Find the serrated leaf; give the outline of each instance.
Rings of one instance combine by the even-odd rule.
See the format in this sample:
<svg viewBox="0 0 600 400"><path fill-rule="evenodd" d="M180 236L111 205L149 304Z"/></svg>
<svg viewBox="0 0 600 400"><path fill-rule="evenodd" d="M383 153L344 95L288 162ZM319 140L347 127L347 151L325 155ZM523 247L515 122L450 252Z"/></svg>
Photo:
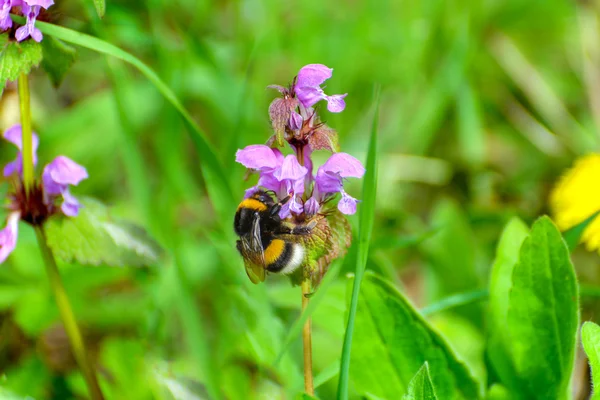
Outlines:
<svg viewBox="0 0 600 400"><path fill-rule="evenodd" d="M589 400L599 400L600 398L600 373L600 326L592 322L587 321L583 325L581 331L582 344L587 355L591 369L593 393Z"/></svg>
<svg viewBox="0 0 600 400"><path fill-rule="evenodd" d="M147 266L156 264L162 252L160 246L139 226L111 217L109 209L97 200L86 198L81 200L83 207L77 217L59 217L51 218L45 225L48 244L56 256L68 262L75 261L87 265L130 266Z"/></svg>
<svg viewBox="0 0 600 400"><path fill-rule="evenodd" d="M0 93L4 88L7 81L15 81L21 73L29 74L32 67L36 67L42 60L43 57L41 44L29 39L19 43L8 39L8 33L0 35Z"/></svg>
<svg viewBox="0 0 600 400"><path fill-rule="evenodd" d="M409 383L408 392L403 398L403 400L437 400L438 398L435 393L435 391L429 370L429 366L426 361Z"/></svg>
<svg viewBox="0 0 600 400"><path fill-rule="evenodd" d="M400 398L408 389L415 374L423 365L425 361L429 363L433 385L439 399L465 399L472 400L480 398L479 387L464 364L458 360L447 343L418 313L399 291L389 283L371 273L367 273L362 284L354 330L354 342L362 344L353 348L351 362L351 377L355 390L361 394L369 393L378 397L389 399Z"/></svg>
<svg viewBox="0 0 600 400"><path fill-rule="evenodd" d="M103 18L105 14L106 8L106 4L105 0L93 0L94 5L97 13L100 18Z"/></svg>
<svg viewBox="0 0 600 400"><path fill-rule="evenodd" d="M43 55L42 66L48 75L52 83L55 87L59 86L70 68L75 61L77 53L74 47L70 46L59 40L51 36L46 36L42 42Z"/></svg>
<svg viewBox="0 0 600 400"><path fill-rule="evenodd" d="M548 217L542 217L535 222L529 235L521 247L519 261L514 268L512 276L512 287L509 293L508 316L508 330L510 335L512 359L518 381L518 387L510 388L525 399L570 399L570 378L573 368L579 316L578 288L574 269L569 256L569 251L559 231Z"/></svg>
<svg viewBox="0 0 600 400"><path fill-rule="evenodd" d="M499 378L507 385L516 386L516 373L510 357L511 343L505 332L508 317L509 295L512 285L513 270L518 261L521 247L529 232L528 228L519 218L513 218L508 222L503 231L498 244L495 261L492 268L490 280L489 305L487 317L488 329L488 335L487 354L491 364Z"/></svg>

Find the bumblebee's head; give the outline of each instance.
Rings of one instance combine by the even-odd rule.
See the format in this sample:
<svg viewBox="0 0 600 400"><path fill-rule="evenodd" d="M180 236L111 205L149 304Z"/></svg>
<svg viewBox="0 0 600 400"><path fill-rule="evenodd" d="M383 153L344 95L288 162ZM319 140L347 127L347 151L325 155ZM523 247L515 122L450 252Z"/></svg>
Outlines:
<svg viewBox="0 0 600 400"><path fill-rule="evenodd" d="M234 222L234 228L237 235L242 236L249 234L251 231L255 220L258 219L261 221L261 228L279 223L279 218L278 213L282 205L275 202L270 194L262 190L257 192L250 197L242 201L238 206Z"/></svg>

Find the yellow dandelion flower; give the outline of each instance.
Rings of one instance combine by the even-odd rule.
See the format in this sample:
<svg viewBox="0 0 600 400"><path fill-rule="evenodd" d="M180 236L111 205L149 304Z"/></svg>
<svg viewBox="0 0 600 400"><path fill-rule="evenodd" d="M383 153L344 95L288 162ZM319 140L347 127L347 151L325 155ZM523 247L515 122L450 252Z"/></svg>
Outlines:
<svg viewBox="0 0 600 400"><path fill-rule="evenodd" d="M550 197L550 206L554 216L554 220L562 232L581 223L600 210L600 154L589 154L578 159L572 168L565 173L560 179L553 190ZM600 250L600 214L586 228L581 238L589 251Z"/></svg>

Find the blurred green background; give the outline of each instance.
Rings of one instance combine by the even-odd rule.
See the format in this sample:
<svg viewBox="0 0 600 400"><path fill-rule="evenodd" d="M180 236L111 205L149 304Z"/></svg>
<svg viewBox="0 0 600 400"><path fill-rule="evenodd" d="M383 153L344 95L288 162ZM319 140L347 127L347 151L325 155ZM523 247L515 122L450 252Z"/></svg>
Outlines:
<svg viewBox="0 0 600 400"><path fill-rule="evenodd" d="M137 56L158 73L188 109L216 149L235 198L209 198L201 172L203 163L179 114L144 76L124 63L78 47L78 59L60 88L54 89L43 71L34 72L31 79L34 128L41 136L39 155L41 166L61 153L86 166L91 177L73 192L96 197L114 207L116 214L145 226L167 251L163 263L146 269L90 267L61 264L65 284L92 349L108 397L119 399L173 398L292 399L303 390L301 342L297 336L283 349L291 327L299 315L300 291L283 278L271 276L264 285L252 286L235 249L232 223L237 203L254 180L244 181L245 169L234 162L235 149L266 141L271 134L267 109L276 92L266 89L269 84L288 84L303 65L319 62L335 69L326 93L348 93L346 110L340 114L324 113L323 118L340 133L341 149L364 161L373 113L375 84L381 85L379 176L376 219L368 267L394 282L421 308L451 294L485 288L499 233L510 216L518 215L528 223L547 211L547 197L553 183L578 155L598 150L600 127L600 37L597 1L450 1L209 1L187 0L108 1L106 17L99 21L91 1L61 1L50 9L54 22L101 38ZM0 387L18 395L42 399L79 398L86 392L62 330L32 229L22 223L17 251L0 267ZM314 364L318 398L329 399L335 396L346 309L348 273L355 267L355 254L352 248L313 316ZM486 380L483 351L483 307L472 305L428 316L482 380ZM1 129L19 120L16 87L10 85L1 99ZM578 252L575 261L582 282L597 282L598 255ZM581 399L589 389L584 372L574 385ZM14 157L13 147L0 147L1 160L6 163ZM584 300L583 320L593 317L594 303ZM348 193L360 198L360 180L349 182Z"/></svg>

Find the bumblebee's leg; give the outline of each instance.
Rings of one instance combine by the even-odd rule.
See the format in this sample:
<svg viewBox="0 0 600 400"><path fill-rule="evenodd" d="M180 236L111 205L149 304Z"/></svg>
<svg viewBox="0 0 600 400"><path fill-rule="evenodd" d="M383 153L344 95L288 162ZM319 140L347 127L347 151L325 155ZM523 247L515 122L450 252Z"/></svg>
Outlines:
<svg viewBox="0 0 600 400"><path fill-rule="evenodd" d="M305 235L310 233L314 228L317 224L319 219L315 217L301 224L294 224L286 222L283 222L282 225L289 229L289 233L292 234Z"/></svg>

